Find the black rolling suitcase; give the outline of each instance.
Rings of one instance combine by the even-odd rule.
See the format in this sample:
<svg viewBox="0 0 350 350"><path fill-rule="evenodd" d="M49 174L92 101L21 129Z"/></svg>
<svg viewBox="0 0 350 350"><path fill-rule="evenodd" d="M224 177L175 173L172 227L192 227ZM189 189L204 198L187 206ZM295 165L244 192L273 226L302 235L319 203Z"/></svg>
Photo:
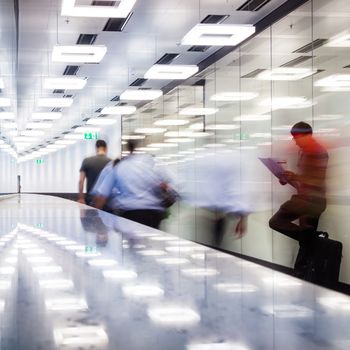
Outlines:
<svg viewBox="0 0 350 350"><path fill-rule="evenodd" d="M339 279L339 275L342 256L342 243L328 238L328 233L325 232L315 238L313 244L313 251L312 258L309 260L304 279L313 283L321 285L326 287L333 288L335 287Z"/></svg>

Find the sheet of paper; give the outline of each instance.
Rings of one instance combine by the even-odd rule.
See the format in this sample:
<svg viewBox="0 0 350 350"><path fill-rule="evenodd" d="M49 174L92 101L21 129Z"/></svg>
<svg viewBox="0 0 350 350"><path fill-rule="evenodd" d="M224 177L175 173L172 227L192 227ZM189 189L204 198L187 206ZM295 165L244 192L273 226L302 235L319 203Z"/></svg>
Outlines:
<svg viewBox="0 0 350 350"><path fill-rule="evenodd" d="M278 160L271 158L260 158L259 156L259 160L278 178L283 180L283 172L285 171L281 165L278 161Z"/></svg>

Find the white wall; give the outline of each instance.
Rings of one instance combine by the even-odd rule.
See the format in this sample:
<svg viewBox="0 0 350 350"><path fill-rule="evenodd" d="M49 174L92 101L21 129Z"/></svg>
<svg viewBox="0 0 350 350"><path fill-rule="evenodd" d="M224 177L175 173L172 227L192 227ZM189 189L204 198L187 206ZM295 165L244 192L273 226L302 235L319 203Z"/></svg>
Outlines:
<svg viewBox="0 0 350 350"><path fill-rule="evenodd" d="M17 167L16 160L3 150L0 150L0 194L13 193L17 192Z"/></svg>

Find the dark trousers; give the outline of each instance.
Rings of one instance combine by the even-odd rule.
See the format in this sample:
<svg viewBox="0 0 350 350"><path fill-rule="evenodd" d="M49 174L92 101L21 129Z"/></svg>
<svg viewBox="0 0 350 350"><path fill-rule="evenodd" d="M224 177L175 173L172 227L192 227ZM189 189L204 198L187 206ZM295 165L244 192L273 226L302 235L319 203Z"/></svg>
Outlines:
<svg viewBox="0 0 350 350"><path fill-rule="evenodd" d="M312 254L313 242L317 230L319 219L326 206L326 202L325 198L319 197L306 197L298 195L294 195L288 201L281 205L280 209L273 215L269 222L269 226L274 230L279 232L289 237L298 241L300 246L299 254L294 266L295 270L302 269L310 258ZM299 219L299 225L293 222Z"/></svg>
<svg viewBox="0 0 350 350"><path fill-rule="evenodd" d="M140 210L132 210L124 211L120 213L117 214L122 217L139 223L150 227L158 229L162 220L164 217L164 211L158 210L151 210L144 209Z"/></svg>

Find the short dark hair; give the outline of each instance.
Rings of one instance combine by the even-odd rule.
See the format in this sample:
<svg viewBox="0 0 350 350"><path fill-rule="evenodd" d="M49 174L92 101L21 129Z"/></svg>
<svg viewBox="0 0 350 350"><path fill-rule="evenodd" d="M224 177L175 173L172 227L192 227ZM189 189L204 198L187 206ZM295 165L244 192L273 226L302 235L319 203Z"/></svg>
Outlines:
<svg viewBox="0 0 350 350"><path fill-rule="evenodd" d="M300 134L304 135L311 134L313 133L312 127L307 123L302 121L293 125L290 132L293 136L296 135Z"/></svg>
<svg viewBox="0 0 350 350"><path fill-rule="evenodd" d="M103 140L97 140L95 145L97 149L98 148L107 148L107 143Z"/></svg>
<svg viewBox="0 0 350 350"><path fill-rule="evenodd" d="M126 148L127 146L127 150L131 153L133 153L138 144L138 141L136 140L128 140L127 143Z"/></svg>

